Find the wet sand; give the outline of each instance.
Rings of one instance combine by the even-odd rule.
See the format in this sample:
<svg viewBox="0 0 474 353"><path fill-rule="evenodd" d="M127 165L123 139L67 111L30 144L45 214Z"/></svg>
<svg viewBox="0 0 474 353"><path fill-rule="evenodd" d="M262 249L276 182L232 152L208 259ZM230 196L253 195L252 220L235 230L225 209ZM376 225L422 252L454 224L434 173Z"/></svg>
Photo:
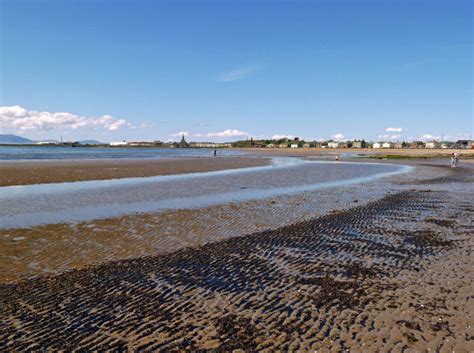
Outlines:
<svg viewBox="0 0 474 353"><path fill-rule="evenodd" d="M1 249L9 248L11 258L17 257L16 265L7 268L0 290L0 351L51 349L182 351L209 350L219 352L241 349L245 351L442 351L469 352L473 350L473 297L474 169L472 164L453 170L443 165L411 161L418 166L416 174L399 176L354 188L193 210L183 210L157 215L140 215L107 220L90 224L48 226L19 230L2 239ZM50 275L41 272L49 265Z"/></svg>
<svg viewBox="0 0 474 353"><path fill-rule="evenodd" d="M149 159L124 159L90 160L21 161L1 161L0 166L0 186L69 182L91 180L101 180L122 178L180 174L211 171L268 165L271 161L267 158L223 157L212 158L202 157L197 158Z"/></svg>

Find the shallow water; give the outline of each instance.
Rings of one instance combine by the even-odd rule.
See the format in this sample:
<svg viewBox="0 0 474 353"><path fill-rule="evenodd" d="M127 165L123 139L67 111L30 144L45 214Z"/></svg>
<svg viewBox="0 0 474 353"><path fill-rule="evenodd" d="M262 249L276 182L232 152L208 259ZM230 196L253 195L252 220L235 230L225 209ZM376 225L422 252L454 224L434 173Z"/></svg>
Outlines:
<svg viewBox="0 0 474 353"><path fill-rule="evenodd" d="M66 183L0 187L0 202L10 207L3 207L0 211L0 224L1 228L26 227L43 224L85 221L95 219L113 217L133 213L153 212L165 210L203 207L226 203L269 198L282 195L313 191L331 187L342 187L367 182L379 178L410 171L412 167L372 163L307 161L297 158L282 157L273 159L273 165L267 166L187 174Z"/></svg>
<svg viewBox="0 0 474 353"><path fill-rule="evenodd" d="M175 148L119 148L97 147L76 147L50 146L0 146L0 160L60 160L77 159L81 160L88 159L112 159L135 158L167 158L190 157L208 157L213 155L213 149L201 148L187 148L183 149ZM232 150L218 149L218 155L225 156L241 155L244 152Z"/></svg>

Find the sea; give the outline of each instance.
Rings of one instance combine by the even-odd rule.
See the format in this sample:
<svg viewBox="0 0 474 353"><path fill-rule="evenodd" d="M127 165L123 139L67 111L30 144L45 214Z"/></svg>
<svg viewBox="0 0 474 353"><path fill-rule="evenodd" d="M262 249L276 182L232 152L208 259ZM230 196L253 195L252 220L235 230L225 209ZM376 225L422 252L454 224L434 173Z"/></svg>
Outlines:
<svg viewBox="0 0 474 353"><path fill-rule="evenodd" d="M45 146L0 146L0 161L13 160L66 160L71 159L75 160L94 159L118 159L122 158L126 159L133 158L167 158L190 157L205 157L213 155L213 149L203 148L146 148L142 147L126 148L94 147ZM223 156L233 156L243 154L241 151L226 149L218 149L218 155Z"/></svg>

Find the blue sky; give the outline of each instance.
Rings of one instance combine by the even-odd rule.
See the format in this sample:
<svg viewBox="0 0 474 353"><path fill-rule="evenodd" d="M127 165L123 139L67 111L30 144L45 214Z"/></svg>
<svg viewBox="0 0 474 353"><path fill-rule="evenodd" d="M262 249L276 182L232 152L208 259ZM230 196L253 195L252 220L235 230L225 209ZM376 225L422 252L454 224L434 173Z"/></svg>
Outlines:
<svg viewBox="0 0 474 353"><path fill-rule="evenodd" d="M168 140L186 131L190 140L233 140L248 137L271 137L275 135L291 135L311 139L340 138L392 139L397 140L446 136L455 139L474 135L473 108L473 41L472 2L459 0L391 1L154 1L60 0L50 1L1 0L1 56L0 127L3 133L14 133L35 139L48 138L116 140Z"/></svg>

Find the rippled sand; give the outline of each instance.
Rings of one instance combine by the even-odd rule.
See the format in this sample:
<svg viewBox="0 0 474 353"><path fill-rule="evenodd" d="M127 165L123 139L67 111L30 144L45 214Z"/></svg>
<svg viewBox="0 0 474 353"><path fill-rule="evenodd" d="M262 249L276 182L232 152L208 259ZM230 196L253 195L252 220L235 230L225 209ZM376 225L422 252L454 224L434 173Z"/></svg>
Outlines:
<svg viewBox="0 0 474 353"><path fill-rule="evenodd" d="M472 351L473 325L472 308L474 183L472 166L454 170L434 165L419 167L418 173L350 188L214 207L206 209L168 212L160 215L140 215L75 225L59 225L3 232L0 250L9 246L11 259L18 258L2 275L4 284L0 288L0 304L2 319L0 326L0 350L74 349L138 349L170 351L196 350L231 351L235 349L270 351L346 350L353 351ZM44 268L55 275L24 280L19 279L44 273Z"/></svg>

